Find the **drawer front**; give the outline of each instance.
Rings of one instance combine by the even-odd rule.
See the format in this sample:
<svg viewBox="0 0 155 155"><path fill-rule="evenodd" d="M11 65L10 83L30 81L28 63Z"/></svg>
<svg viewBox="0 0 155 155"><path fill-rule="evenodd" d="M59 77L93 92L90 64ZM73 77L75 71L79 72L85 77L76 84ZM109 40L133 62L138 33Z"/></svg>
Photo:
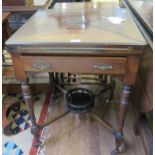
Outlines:
<svg viewBox="0 0 155 155"><path fill-rule="evenodd" d="M123 74L126 72L125 71L127 60L126 58L122 58L104 57L81 57L79 56L75 57L69 56L71 57L59 56L22 56L22 59L24 63L25 71L40 72L62 72L79 73L98 74Z"/></svg>

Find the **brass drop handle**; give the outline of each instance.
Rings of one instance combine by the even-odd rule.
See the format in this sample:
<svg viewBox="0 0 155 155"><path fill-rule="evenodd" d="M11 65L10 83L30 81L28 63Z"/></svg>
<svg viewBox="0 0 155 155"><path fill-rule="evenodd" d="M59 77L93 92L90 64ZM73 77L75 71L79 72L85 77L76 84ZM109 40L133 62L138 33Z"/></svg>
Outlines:
<svg viewBox="0 0 155 155"><path fill-rule="evenodd" d="M52 65L45 62L37 62L33 64L33 67L37 69L43 70L51 67Z"/></svg>
<svg viewBox="0 0 155 155"><path fill-rule="evenodd" d="M111 65L107 64L95 64L94 67L95 69L104 70L102 71L109 70L113 69L113 67Z"/></svg>

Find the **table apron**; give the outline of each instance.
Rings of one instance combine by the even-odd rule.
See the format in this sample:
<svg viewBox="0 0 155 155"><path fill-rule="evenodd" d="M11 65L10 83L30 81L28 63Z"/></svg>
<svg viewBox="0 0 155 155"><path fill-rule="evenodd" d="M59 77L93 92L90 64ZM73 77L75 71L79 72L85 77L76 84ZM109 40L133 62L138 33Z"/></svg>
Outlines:
<svg viewBox="0 0 155 155"><path fill-rule="evenodd" d="M123 57L93 57L87 56L83 57L77 56L33 56L21 56L22 61L24 66L24 70L27 72L62 72L79 73L98 74L121 74L119 75L125 74L126 67L127 63L127 58Z"/></svg>

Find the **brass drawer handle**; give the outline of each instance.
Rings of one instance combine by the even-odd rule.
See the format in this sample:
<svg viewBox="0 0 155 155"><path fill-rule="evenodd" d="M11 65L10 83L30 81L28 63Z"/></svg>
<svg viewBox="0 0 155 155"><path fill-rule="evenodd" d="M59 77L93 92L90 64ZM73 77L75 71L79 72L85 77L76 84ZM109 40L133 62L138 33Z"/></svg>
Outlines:
<svg viewBox="0 0 155 155"><path fill-rule="evenodd" d="M107 64L95 64L94 67L95 69L104 70L110 70L114 68L110 65L108 64Z"/></svg>
<svg viewBox="0 0 155 155"><path fill-rule="evenodd" d="M52 65L45 62L36 62L38 63L34 63L33 66L34 68L42 70L46 69L51 67Z"/></svg>

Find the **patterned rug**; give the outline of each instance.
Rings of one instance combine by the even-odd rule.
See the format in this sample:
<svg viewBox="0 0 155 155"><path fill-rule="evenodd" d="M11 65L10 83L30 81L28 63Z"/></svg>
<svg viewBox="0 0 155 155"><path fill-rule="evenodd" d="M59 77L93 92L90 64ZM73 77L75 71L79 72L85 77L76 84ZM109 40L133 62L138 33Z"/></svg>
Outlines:
<svg viewBox="0 0 155 155"><path fill-rule="evenodd" d="M2 142L3 145L2 148L3 155L33 155L37 154L38 150L38 148L33 147L33 145L35 141L33 135L31 135L31 133L30 129L32 125L30 116L28 112L24 101L21 94L8 94L3 97L3 101L5 104L5 100L10 97L10 96L15 98L20 101L19 102L20 107L18 110L12 109L8 107L7 113L6 116L9 123L7 126L11 131L11 134L3 133L2 136L3 139ZM46 121L46 117L49 104L50 104L51 94L52 93L48 93L46 94L37 94L33 95L33 99L35 112L36 119L39 124L41 124L45 122Z"/></svg>

